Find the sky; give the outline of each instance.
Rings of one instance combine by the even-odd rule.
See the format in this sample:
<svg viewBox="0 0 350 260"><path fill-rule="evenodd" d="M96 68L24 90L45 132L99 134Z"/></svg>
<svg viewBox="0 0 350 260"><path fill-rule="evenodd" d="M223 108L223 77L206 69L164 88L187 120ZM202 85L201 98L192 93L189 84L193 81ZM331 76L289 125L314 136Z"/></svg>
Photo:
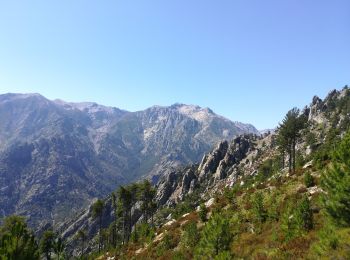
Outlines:
<svg viewBox="0 0 350 260"><path fill-rule="evenodd" d="M344 0L197 0L108 0L94 1L84 0L36 1L0 1L0 93L39 93L50 99L61 99L74 102L91 101L132 111L142 110L153 105L170 105L174 103L194 104L211 108L215 112L232 120L253 123L258 129L274 128L289 109L296 106L301 108L310 103L314 94L324 98L331 89L340 89L350 83L350 0Z"/></svg>

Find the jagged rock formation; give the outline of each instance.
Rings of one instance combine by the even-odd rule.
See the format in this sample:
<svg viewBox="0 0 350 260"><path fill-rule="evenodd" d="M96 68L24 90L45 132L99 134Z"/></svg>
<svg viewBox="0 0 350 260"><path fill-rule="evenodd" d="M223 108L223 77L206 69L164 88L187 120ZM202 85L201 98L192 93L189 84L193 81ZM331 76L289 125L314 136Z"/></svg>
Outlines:
<svg viewBox="0 0 350 260"><path fill-rule="evenodd" d="M231 179L238 177L237 166L241 163L245 164L248 162L243 160L250 154L256 150L257 141L261 139L260 137L253 135L244 135L236 138L230 142L224 141L220 142L214 150L208 154L204 156L200 165L194 165L175 171L173 171L161 178L157 186L157 200L161 206L165 204L171 205L180 201L188 194L192 193L195 188L199 183L202 187L206 182L207 186L207 191L211 186L215 186L220 181L232 174Z"/></svg>
<svg viewBox="0 0 350 260"><path fill-rule="evenodd" d="M236 135L248 132L258 133L254 126L235 123L217 115L208 108L178 104L168 107L157 106L141 111L133 113L118 109L99 105L95 103L69 103L59 100L51 101L38 94L6 94L0 96L0 215L4 216L16 213L27 217L30 224L40 229L39 224L44 227L64 221L87 207L94 198L106 196L119 185L131 182L152 175L155 182L162 175L182 165L198 162L205 152L209 151L214 144L223 139L230 140Z"/></svg>

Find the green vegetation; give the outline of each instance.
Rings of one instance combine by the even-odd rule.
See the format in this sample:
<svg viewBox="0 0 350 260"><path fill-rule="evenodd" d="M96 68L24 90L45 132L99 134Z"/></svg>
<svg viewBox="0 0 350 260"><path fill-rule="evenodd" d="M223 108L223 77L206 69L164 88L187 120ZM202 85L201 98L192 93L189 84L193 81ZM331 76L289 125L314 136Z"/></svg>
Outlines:
<svg viewBox="0 0 350 260"><path fill-rule="evenodd" d="M254 196L252 203L253 207L253 211L256 219L258 223L263 223L266 221L267 217L267 212L264 206L264 198L262 193L261 192L257 192Z"/></svg>
<svg viewBox="0 0 350 260"><path fill-rule="evenodd" d="M202 222L206 222L207 220L207 215L208 211L205 205L203 204L200 205L199 216Z"/></svg>
<svg viewBox="0 0 350 260"><path fill-rule="evenodd" d="M30 260L39 259L39 249L38 244L31 230L27 226L23 217L15 216L10 216L4 219L2 227L0 229L0 259L19 260Z"/></svg>
<svg viewBox="0 0 350 260"><path fill-rule="evenodd" d="M46 256L44 257L48 260L52 259L51 258L51 254L53 250L54 244L54 235L53 231L49 230L47 231L45 231L40 241L40 252Z"/></svg>
<svg viewBox="0 0 350 260"><path fill-rule="evenodd" d="M228 252L233 236L231 233L230 224L229 220L220 214L214 214L210 219L203 231L202 237L200 241L197 249L197 253L198 259L211 259L218 256L221 252Z"/></svg>
<svg viewBox="0 0 350 260"><path fill-rule="evenodd" d="M104 206L104 202L101 200L97 200L92 206L92 217L96 219L98 219L99 227L99 239L98 248L99 252L101 251L102 241L102 219Z"/></svg>
<svg viewBox="0 0 350 260"><path fill-rule="evenodd" d="M185 226L183 235L182 237L183 245L189 249L191 249L195 247L200 239L200 235L196 222L192 221L190 223Z"/></svg>
<svg viewBox="0 0 350 260"><path fill-rule="evenodd" d="M53 250L56 255L58 260L61 260L59 259L63 258L63 256L65 252L65 247L66 247L65 243L61 237L57 237L54 242L53 246Z"/></svg>
<svg viewBox="0 0 350 260"><path fill-rule="evenodd" d="M338 147L332 155L333 159L331 164L326 171L322 176L321 182L323 187L326 192L323 200L324 206L328 214L331 218L336 224L341 226L350 227L350 158L350 132L345 135L345 136Z"/></svg>
<svg viewBox="0 0 350 260"><path fill-rule="evenodd" d="M151 185L149 181L146 180L141 183L135 184L135 183L125 187L121 186L117 191L118 197L117 208L116 212L122 226L122 243L124 244L129 242L132 231L133 224L132 213L132 208L136 205L137 201L141 203L141 210L143 218L143 222L147 224L150 219L153 225L153 217L157 207L157 205L154 200L156 194L154 189ZM138 234L137 233L138 229L136 228L133 235L133 239L137 238Z"/></svg>
<svg viewBox="0 0 350 260"><path fill-rule="evenodd" d="M304 178L304 183L307 188L312 187L315 185L315 181L313 176L308 172L306 172Z"/></svg>
<svg viewBox="0 0 350 260"><path fill-rule="evenodd" d="M23 217L13 215L5 218L3 224L0 228L0 260L33 260L45 258L49 260L52 259L66 259L65 251L66 247L65 243L60 236L51 230L46 230L42 235L39 242L27 225Z"/></svg>
<svg viewBox="0 0 350 260"><path fill-rule="evenodd" d="M288 112L283 120L281 125L279 127L279 133L278 140L280 148L282 152L283 158L286 151L289 156L289 171L295 172L296 166L296 145L298 141L301 137L301 130L305 128L307 120L305 116L300 114L300 109L294 108Z"/></svg>

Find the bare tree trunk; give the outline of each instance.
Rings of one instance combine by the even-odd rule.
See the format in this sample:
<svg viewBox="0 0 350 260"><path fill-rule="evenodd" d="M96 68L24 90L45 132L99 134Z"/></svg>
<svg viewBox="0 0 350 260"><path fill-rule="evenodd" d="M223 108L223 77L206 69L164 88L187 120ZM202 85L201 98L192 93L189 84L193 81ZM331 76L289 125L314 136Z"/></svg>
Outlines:
<svg viewBox="0 0 350 260"><path fill-rule="evenodd" d="M123 216L124 214L123 219L123 244L125 244L126 240L126 214L127 213L123 212Z"/></svg>
<svg viewBox="0 0 350 260"><path fill-rule="evenodd" d="M102 233L101 235L102 223L102 214L99 219L99 254L101 250L101 237Z"/></svg>
<svg viewBox="0 0 350 260"><path fill-rule="evenodd" d="M294 138L293 143L293 173L295 173L296 165L296 141Z"/></svg>
<svg viewBox="0 0 350 260"><path fill-rule="evenodd" d="M292 148L293 147L289 146L289 170L290 174L292 170Z"/></svg>

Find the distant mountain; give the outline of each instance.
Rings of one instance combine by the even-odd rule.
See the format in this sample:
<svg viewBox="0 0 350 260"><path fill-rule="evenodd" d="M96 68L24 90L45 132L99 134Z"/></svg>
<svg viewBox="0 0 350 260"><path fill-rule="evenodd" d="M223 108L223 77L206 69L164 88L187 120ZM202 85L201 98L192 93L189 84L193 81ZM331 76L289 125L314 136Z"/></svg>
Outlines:
<svg viewBox="0 0 350 260"><path fill-rule="evenodd" d="M262 135L266 135L271 133L275 133L276 132L276 128L274 129L267 129L259 130L260 134Z"/></svg>
<svg viewBox="0 0 350 260"><path fill-rule="evenodd" d="M245 133L260 134L254 126L231 121L217 115L210 109L191 105L177 104L167 107L155 106L140 112L130 112L93 103L70 103L59 100L51 101L38 94L6 94L0 96L0 215L18 214L27 216L31 224L40 225L56 224L71 216L89 204L93 198L106 196L119 185L150 176L155 180L172 169L181 165L197 162L217 143L222 139L231 140L234 136Z"/></svg>

